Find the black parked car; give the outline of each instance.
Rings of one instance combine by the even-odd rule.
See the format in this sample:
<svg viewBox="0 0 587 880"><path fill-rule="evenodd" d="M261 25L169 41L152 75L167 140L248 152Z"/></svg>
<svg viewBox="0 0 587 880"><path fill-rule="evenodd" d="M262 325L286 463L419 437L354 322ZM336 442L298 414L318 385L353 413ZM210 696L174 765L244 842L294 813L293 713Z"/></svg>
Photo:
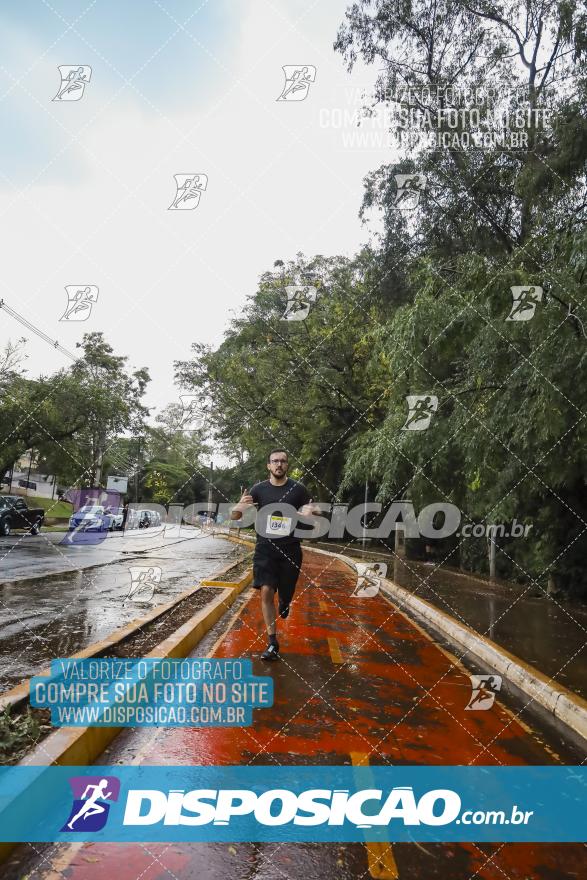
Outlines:
<svg viewBox="0 0 587 880"><path fill-rule="evenodd" d="M42 508L29 508L23 498L19 496L5 495L0 495L0 536L9 536L14 529L24 529L31 532L34 535L38 534L44 520L45 512Z"/></svg>

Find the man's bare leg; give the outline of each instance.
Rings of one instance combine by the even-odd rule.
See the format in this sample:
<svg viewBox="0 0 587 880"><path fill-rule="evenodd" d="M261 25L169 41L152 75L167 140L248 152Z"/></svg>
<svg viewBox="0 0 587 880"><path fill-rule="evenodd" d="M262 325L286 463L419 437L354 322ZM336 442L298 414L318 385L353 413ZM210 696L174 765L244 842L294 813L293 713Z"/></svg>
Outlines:
<svg viewBox="0 0 587 880"><path fill-rule="evenodd" d="M275 592L272 586L266 585L261 586L261 595L262 611L267 633L270 636L276 634L276 627L275 604L274 600Z"/></svg>
<svg viewBox="0 0 587 880"><path fill-rule="evenodd" d="M275 592L272 586L266 585L261 586L261 597L262 611L268 637L269 644L267 648L261 655L261 659L266 660L277 660L279 652L279 647L276 636L275 599Z"/></svg>

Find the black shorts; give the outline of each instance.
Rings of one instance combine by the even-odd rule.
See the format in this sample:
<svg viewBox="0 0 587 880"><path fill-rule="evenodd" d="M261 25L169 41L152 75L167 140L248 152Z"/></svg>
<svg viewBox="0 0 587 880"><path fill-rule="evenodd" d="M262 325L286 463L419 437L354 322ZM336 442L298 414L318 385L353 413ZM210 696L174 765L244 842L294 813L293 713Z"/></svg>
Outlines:
<svg viewBox="0 0 587 880"><path fill-rule="evenodd" d="M302 550L299 542L280 545L257 541L253 559L253 587L258 588L264 585L272 586L279 594L280 599L289 602L293 595L300 572L302 561Z"/></svg>

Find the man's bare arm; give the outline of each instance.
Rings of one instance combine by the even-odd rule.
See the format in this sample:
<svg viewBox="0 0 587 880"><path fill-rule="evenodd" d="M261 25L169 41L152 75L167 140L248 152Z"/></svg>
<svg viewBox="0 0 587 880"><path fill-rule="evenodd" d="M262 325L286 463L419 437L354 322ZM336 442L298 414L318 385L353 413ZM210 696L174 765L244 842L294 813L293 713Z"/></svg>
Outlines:
<svg viewBox="0 0 587 880"><path fill-rule="evenodd" d="M230 513L230 520L236 520L240 519L245 511L255 503L252 496L246 491L241 497L239 501L232 509Z"/></svg>

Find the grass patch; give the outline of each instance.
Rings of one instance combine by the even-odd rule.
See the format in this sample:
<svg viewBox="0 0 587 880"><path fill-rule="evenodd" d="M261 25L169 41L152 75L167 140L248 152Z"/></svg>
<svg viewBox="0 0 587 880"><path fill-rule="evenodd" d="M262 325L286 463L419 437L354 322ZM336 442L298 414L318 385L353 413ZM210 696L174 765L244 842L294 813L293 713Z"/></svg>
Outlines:
<svg viewBox="0 0 587 880"><path fill-rule="evenodd" d="M41 724L29 709L25 712L11 715L8 708L0 712L0 765L4 765L17 763L37 742L41 733Z"/></svg>
<svg viewBox="0 0 587 880"><path fill-rule="evenodd" d="M49 511L48 516L52 517L61 518L70 517L73 511L73 505L69 502L59 501L50 498L31 496L23 496L28 507L35 508L41 508L46 511ZM9 494L6 492L1 494Z"/></svg>

